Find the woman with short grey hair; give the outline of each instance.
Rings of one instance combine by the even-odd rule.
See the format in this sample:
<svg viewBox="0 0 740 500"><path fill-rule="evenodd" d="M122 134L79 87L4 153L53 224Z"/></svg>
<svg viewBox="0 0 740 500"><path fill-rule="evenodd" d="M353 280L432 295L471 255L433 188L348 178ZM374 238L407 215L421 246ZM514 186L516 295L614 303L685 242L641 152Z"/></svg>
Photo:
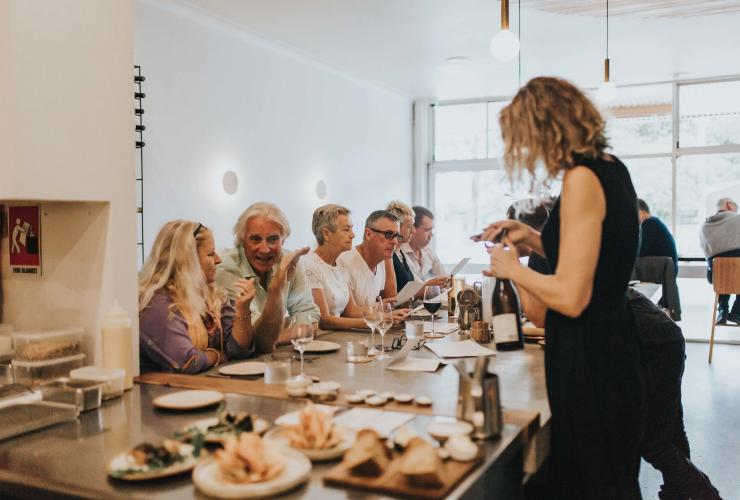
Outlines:
<svg viewBox="0 0 740 500"><path fill-rule="evenodd" d="M337 257L342 253L352 248L354 233L349 209L340 205L330 204L317 208L314 212L312 220L312 229L318 244L317 248L302 259L314 301L320 309L320 328L327 329L365 328L365 324L362 318L362 310L356 305L349 288L349 278L343 268L337 265Z"/></svg>

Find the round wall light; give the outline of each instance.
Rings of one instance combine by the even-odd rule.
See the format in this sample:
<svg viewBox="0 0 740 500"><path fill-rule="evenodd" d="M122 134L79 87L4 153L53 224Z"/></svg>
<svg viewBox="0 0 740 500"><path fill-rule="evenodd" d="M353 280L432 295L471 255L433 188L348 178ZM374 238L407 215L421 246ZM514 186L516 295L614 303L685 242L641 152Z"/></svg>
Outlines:
<svg viewBox="0 0 740 500"><path fill-rule="evenodd" d="M238 189L239 183L237 175L234 171L229 170L223 174L222 182L223 188L226 193L230 195L234 195Z"/></svg>
<svg viewBox="0 0 740 500"><path fill-rule="evenodd" d="M327 185L325 181L323 180L319 180L316 185L316 194L319 199L319 200L323 200L326 198L327 194Z"/></svg>

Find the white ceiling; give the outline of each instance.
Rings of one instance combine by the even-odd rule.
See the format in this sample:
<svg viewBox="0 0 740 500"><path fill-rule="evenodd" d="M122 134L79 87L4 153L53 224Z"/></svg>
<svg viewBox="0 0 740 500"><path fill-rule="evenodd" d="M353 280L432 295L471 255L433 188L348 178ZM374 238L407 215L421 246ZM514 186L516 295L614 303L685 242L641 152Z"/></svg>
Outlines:
<svg viewBox="0 0 740 500"><path fill-rule="evenodd" d="M499 63L488 55L488 43L498 29L500 4L494 0L285 0L160 0L189 8L226 22L281 48L330 67L351 77L360 79L410 98L424 97L446 100L511 94L517 87L517 62ZM639 83L673 79L740 74L740 13L692 17L638 19L625 17L610 17L610 50L612 82L618 83ZM567 15L526 8L526 1L522 9L522 81L537 75L556 75L570 79L585 87L597 86L603 76L602 62L605 50L605 20L603 16ZM511 2L511 23L512 31L518 31L517 2ZM445 58L463 55L469 59L461 64L447 63Z"/></svg>

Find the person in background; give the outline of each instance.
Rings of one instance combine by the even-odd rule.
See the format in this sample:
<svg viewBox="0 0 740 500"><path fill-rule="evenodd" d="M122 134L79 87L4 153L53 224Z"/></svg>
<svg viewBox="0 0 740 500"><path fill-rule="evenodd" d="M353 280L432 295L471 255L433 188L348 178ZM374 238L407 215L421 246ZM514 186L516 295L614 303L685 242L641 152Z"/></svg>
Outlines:
<svg viewBox="0 0 740 500"><path fill-rule="evenodd" d="M320 327L324 329L366 328L366 325L362 317L362 309L355 304L349 285L349 278L345 270L337 264L337 258L343 253L351 250L354 237L353 227L349 208L330 203L314 210L312 221L312 229L318 244L317 248L302 259L308 281L314 300L321 312Z"/></svg>
<svg viewBox="0 0 740 500"><path fill-rule="evenodd" d="M362 243L338 256L337 262L344 269L348 276L350 289L357 305L361 307L374 303L378 295L385 299L394 298L397 293L392 261L393 250L401 236L399 232L400 227L398 217L385 210L378 210L371 213L366 220Z"/></svg>
<svg viewBox="0 0 740 500"><path fill-rule="evenodd" d="M400 291L409 281L417 281L409 265L406 254L401 250L401 246L409 241L415 231L414 227L415 215L414 210L402 202L398 201L392 201L387 205L387 210L397 216L401 222L400 229L401 238L393 254L393 262L396 279L397 290ZM447 276L443 277L434 277L429 279L424 282L425 287L433 285L444 286L447 281ZM422 298L424 293L423 286L415 296L418 299Z"/></svg>
<svg viewBox="0 0 740 500"><path fill-rule="evenodd" d="M413 210L415 214L414 229L408 241L402 244L400 250L405 256L416 281L425 282L433 278L440 278L436 284L443 286L447 280L446 273L440 261L430 245L434 229L434 214L426 208L421 206L413 206Z"/></svg>
<svg viewBox="0 0 740 500"><path fill-rule="evenodd" d="M233 284L236 291L234 303L230 302L225 292L214 283L216 267L220 261L211 231L200 223L178 220L167 223L158 233L149 256L142 269L139 278L140 372L163 371L183 373L198 373L227 360L247 357L254 352L254 336L250 321L250 306L255 294L254 287L250 280L240 279Z"/></svg>
<svg viewBox="0 0 740 500"><path fill-rule="evenodd" d="M517 179L524 170L534 177L540 163L548 179L562 178L562 191L541 234L519 221L503 220L488 226L482 239L495 242L504 229L508 231L502 242L491 247L491 267L486 275L513 280L517 286L543 303L546 310L545 372L551 415L551 447L548 496L559 499L639 499L641 495L638 480L645 402L645 367L638 333L627 300L627 287L637 255L638 237L637 199L626 166L606 151L605 122L595 107L581 91L564 79L541 77L530 80L500 113L500 123L505 146L504 163L511 179ZM542 275L520 264L515 246L522 245L547 258L554 275Z"/></svg>
<svg viewBox="0 0 740 500"><path fill-rule="evenodd" d="M652 215L646 202L642 199L638 199L638 216L640 224L640 239L638 257L670 257L674 262L676 277L678 272L678 260L675 240L666 226L658 217Z"/></svg>
<svg viewBox="0 0 740 500"><path fill-rule="evenodd" d="M304 271L299 262L300 257L308 253L309 248L305 247L284 255L283 245L290 232L290 226L283 212L273 203L259 202L251 205L241 214L234 227L235 247L224 252L223 262L217 266L216 282L225 289L231 298L235 298L239 292L236 283L243 278L255 278L255 297L251 304L252 321L257 349L263 352L271 352L277 343L289 343L289 331L284 329L286 313L291 316L319 315L319 309L314 302Z"/></svg>
<svg viewBox="0 0 740 500"><path fill-rule="evenodd" d="M712 262L715 257L740 257L740 214L738 214L738 205L731 198L720 198L717 203L717 213L706 219L701 228L700 239L701 247L707 259L707 280L712 284ZM736 295L731 311L729 306L730 296L724 294L719 296L716 324L726 324L728 320L740 325L740 295Z"/></svg>

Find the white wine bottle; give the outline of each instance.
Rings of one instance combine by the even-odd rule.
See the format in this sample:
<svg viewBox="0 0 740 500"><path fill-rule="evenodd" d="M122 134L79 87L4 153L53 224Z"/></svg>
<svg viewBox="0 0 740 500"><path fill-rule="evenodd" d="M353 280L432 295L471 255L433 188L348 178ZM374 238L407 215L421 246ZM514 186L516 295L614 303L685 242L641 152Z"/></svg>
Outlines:
<svg viewBox="0 0 740 500"><path fill-rule="evenodd" d="M521 313L519 297L515 286L509 279L496 278L491 300L492 310L492 325L495 344L498 351L524 349L524 340L521 325ZM501 235L502 239L505 235L505 230Z"/></svg>

